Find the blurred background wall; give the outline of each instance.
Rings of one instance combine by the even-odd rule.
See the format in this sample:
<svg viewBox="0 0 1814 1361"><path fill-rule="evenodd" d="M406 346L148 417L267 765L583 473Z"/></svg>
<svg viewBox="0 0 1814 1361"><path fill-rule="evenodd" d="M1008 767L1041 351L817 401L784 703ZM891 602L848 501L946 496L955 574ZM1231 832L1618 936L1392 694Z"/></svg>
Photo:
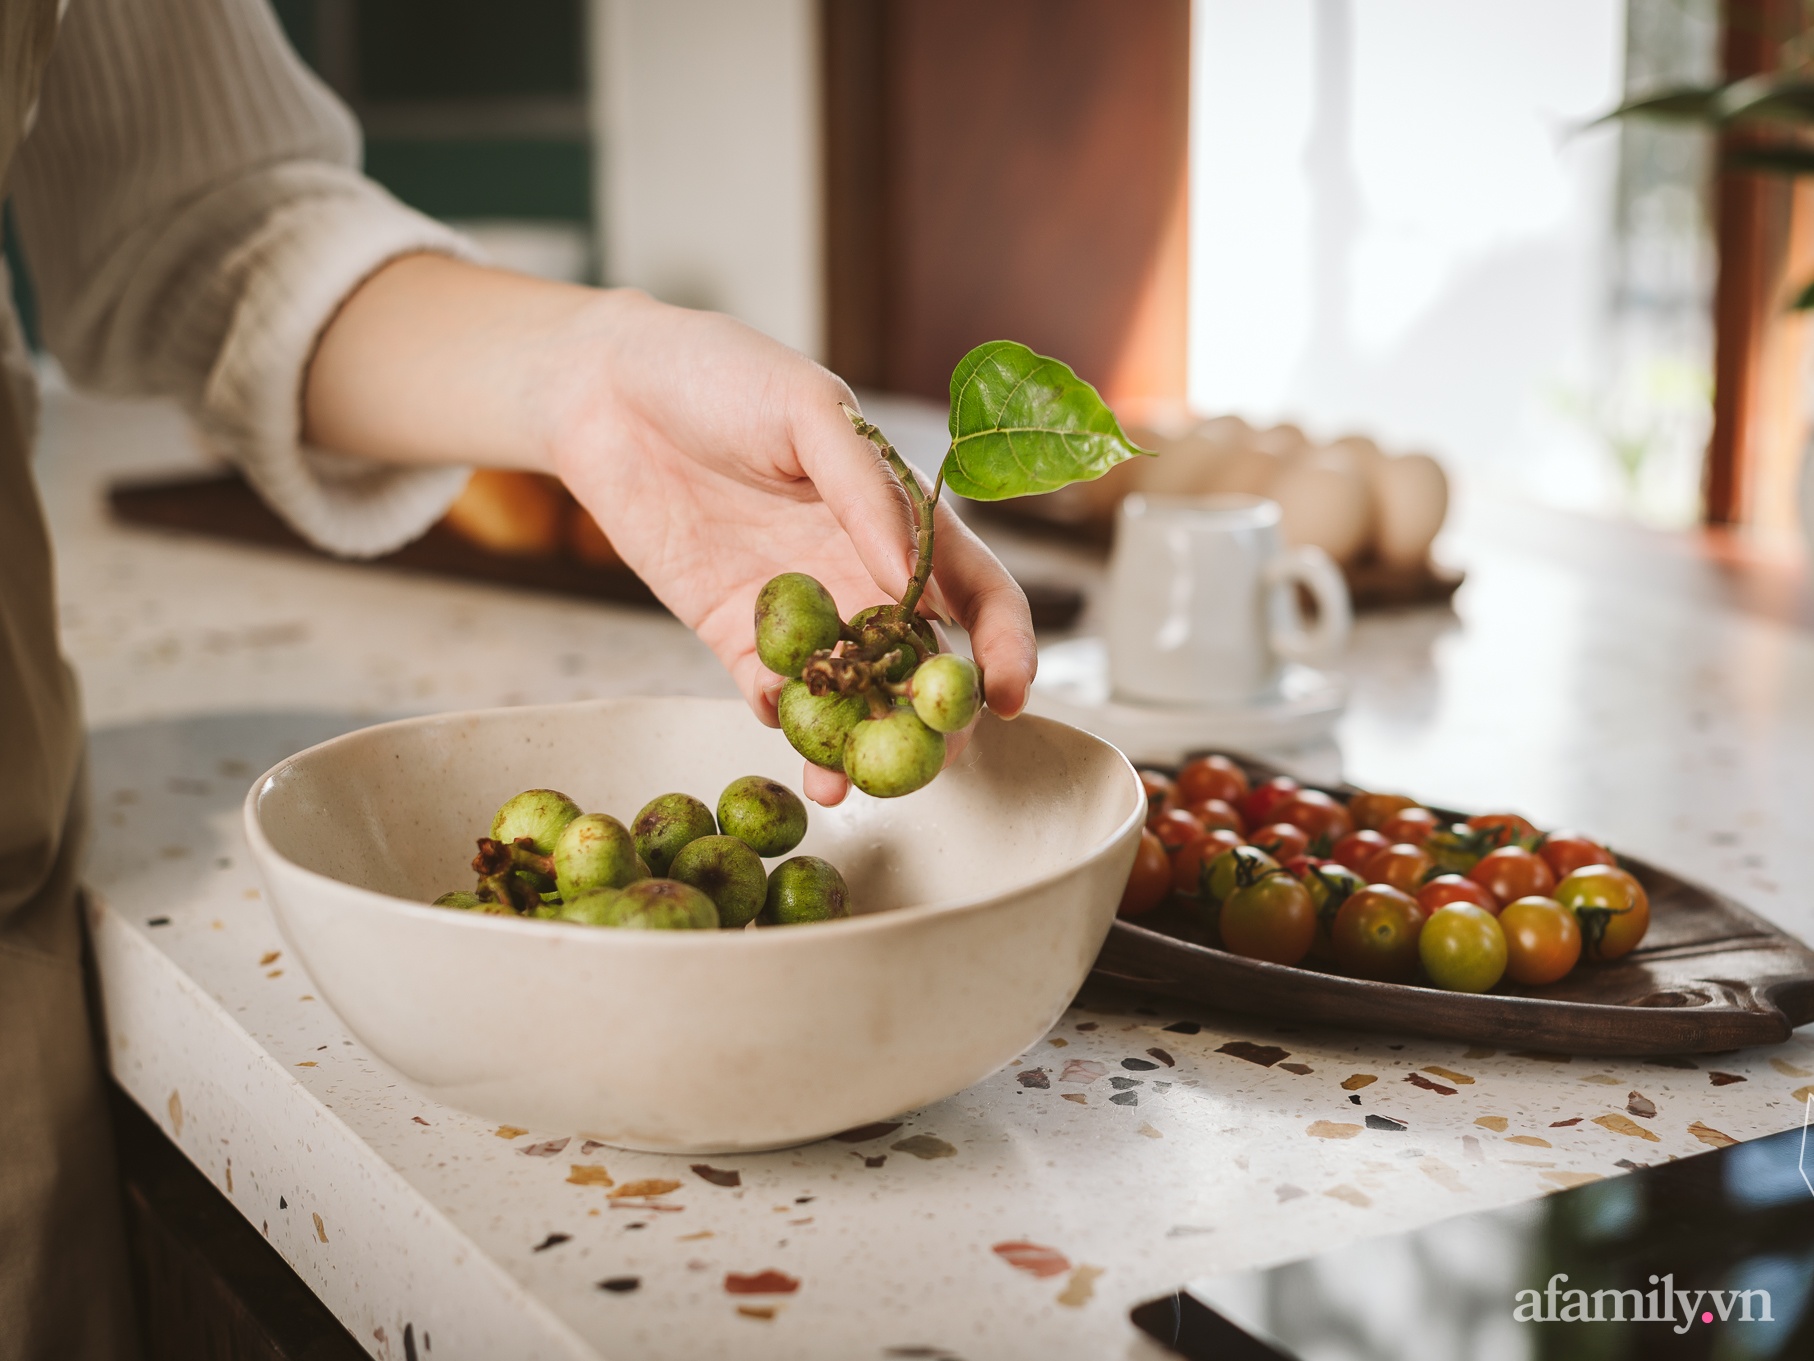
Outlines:
<svg viewBox="0 0 1814 1361"><path fill-rule="evenodd" d="M1359 431L1393 448L1425 447L1468 475L1562 504L1674 525L1695 520L1711 423L1717 186L1710 134L1691 127L1593 122L1631 92L1720 77L1721 0L1530 0L1518 6L1455 5L1451 0L544 0L274 0L292 41L365 123L368 171L410 203L471 230L502 262L556 277L637 285L671 301L725 310L831 364L861 386L939 400L952 362L976 341L1009 334L1068 359L1135 420L1234 412L1259 425L1292 420L1320 441ZM1784 525L1806 433L1804 324L1770 295L1752 309L1771 343L1755 345L1759 484L1741 516ZM1803 192L1773 189L1772 241L1809 239ZM1725 0L1761 12L1777 0Z"/></svg>

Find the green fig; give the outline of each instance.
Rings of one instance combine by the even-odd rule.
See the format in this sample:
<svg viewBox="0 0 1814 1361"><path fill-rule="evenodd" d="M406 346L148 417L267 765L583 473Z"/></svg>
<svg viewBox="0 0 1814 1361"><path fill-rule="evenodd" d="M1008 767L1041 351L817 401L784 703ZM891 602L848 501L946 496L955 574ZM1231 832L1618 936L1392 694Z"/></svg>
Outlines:
<svg viewBox="0 0 1814 1361"><path fill-rule="evenodd" d="M711 898L691 885L667 879L652 878L639 881L617 892L616 920L612 924L621 928L652 930L716 930L720 924L719 914Z"/></svg>
<svg viewBox="0 0 1814 1361"><path fill-rule="evenodd" d="M620 890L613 888L602 888L585 892L565 901L553 910L555 919L579 924L598 926L616 926L625 908Z"/></svg>
<svg viewBox="0 0 1814 1361"><path fill-rule="evenodd" d="M941 734L950 734L962 730L974 720L982 704L980 673L973 660L951 652L930 658L914 672L909 681L909 691L914 711L928 727Z"/></svg>
<svg viewBox="0 0 1814 1361"><path fill-rule="evenodd" d="M579 806L565 794L549 789L531 789L515 795L498 809L491 824L490 836L507 847L528 836L537 855L550 855L556 841L567 825L582 814Z"/></svg>
<svg viewBox="0 0 1814 1361"><path fill-rule="evenodd" d="M467 891L451 891L443 894L434 900L432 905L459 910L474 910L482 908L486 902L475 893Z"/></svg>
<svg viewBox="0 0 1814 1361"><path fill-rule="evenodd" d="M925 724L911 707L899 706L881 719L867 719L857 724L848 739L844 760L844 771L857 788L874 797L885 798L909 794L929 784L938 774L945 760L945 738Z"/></svg>
<svg viewBox="0 0 1814 1361"><path fill-rule="evenodd" d="M868 714L868 706L861 695L842 696L835 694L815 696L804 682L791 679L782 687L777 706L782 731L797 752L814 764L830 770L841 771L844 750L850 730Z"/></svg>
<svg viewBox="0 0 1814 1361"><path fill-rule="evenodd" d="M586 814L569 823L555 844L552 856L557 887L562 899L571 900L590 891L603 888L621 888L647 875L630 834L616 819L604 814Z"/></svg>
<svg viewBox="0 0 1814 1361"><path fill-rule="evenodd" d="M789 572L772 578L758 594L754 618L757 653L764 666L780 675L796 679L813 653L834 647L839 640L842 626L835 602L824 586L808 574Z"/></svg>
<svg viewBox="0 0 1814 1361"><path fill-rule="evenodd" d="M666 875L675 856L684 846L699 838L713 835L717 830L712 811L701 801L683 792L661 795L647 803L637 815L631 828L637 852L653 875Z"/></svg>
<svg viewBox="0 0 1814 1361"><path fill-rule="evenodd" d="M766 926L811 923L847 917L849 913L849 890L839 871L827 861L813 856L798 856L783 862L770 875L760 923Z"/></svg>
<svg viewBox="0 0 1814 1361"><path fill-rule="evenodd" d="M767 878L760 857L743 841L735 836L711 835L689 842L675 857L668 874L673 880L696 887L713 901L722 928L740 928L760 914L766 900Z"/></svg>
<svg viewBox="0 0 1814 1361"><path fill-rule="evenodd" d="M784 855L799 845L807 830L807 812L801 799L784 785L764 777L746 776L732 781L721 794L717 806L717 819L720 832L741 839L762 858Z"/></svg>
<svg viewBox="0 0 1814 1361"><path fill-rule="evenodd" d="M893 646L900 650L902 657L883 674L887 681L897 683L909 676L921 662L938 651L936 637L927 621L903 611L899 605L877 605L859 611L851 620L851 629L862 646Z"/></svg>

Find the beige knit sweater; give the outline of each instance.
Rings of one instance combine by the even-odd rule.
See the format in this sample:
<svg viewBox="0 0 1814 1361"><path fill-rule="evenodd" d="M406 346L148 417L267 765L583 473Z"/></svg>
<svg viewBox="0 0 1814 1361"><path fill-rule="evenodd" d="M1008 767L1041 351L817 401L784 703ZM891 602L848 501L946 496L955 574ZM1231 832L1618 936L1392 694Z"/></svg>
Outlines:
<svg viewBox="0 0 1814 1361"><path fill-rule="evenodd" d="M403 206L359 173L360 133L348 112L294 55L264 0L69 0L32 123L8 185L41 305L45 344L77 384L109 393L174 396L188 410L207 444L237 464L289 523L324 548L354 557L384 552L416 536L443 512L463 482L464 469L401 469L335 454L300 442L301 387L313 346L341 302L373 271L400 254L428 250L472 256L459 235ZM8 325L7 365L20 366L16 326Z"/></svg>

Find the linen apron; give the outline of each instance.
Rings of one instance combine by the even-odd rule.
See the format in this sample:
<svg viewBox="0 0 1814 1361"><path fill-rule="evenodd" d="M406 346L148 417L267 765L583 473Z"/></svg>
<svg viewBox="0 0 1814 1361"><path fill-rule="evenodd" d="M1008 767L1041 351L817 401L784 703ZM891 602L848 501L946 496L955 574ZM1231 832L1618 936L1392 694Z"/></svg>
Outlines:
<svg viewBox="0 0 1814 1361"><path fill-rule="evenodd" d="M49 540L30 470L30 389L15 372L0 380L0 1361L120 1361L136 1354L121 1228L120 1196L102 1089L102 1070L85 995L77 873L83 823L82 728L74 678L59 656ZM10 166L29 120L57 26L58 0L0 0L0 178ZM4 323L17 335L8 297Z"/></svg>

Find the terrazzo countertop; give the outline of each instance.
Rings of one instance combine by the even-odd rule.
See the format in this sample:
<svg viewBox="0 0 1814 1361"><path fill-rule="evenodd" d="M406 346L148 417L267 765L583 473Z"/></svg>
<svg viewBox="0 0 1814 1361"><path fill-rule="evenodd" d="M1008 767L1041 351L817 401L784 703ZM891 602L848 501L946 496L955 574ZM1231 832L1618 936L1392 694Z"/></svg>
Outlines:
<svg viewBox="0 0 1814 1361"><path fill-rule="evenodd" d="M253 775L301 746L396 713L634 693L734 693L706 650L665 616L371 571L109 526L98 493L109 476L194 465L186 433L169 412L50 394L40 472L58 543L65 644L86 689L95 791L92 916L114 1073L377 1358L1159 1357L1126 1319L1129 1306L1188 1280L1540 1194L1798 1124L1814 1078L1814 1032L1772 1049L1656 1061L1569 1059L1275 1024L1105 992L1087 992L1046 1038L1009 1068L945 1102L801 1150L704 1160L626 1153L563 1130L490 1125L419 1098L351 1039L284 948L243 848L238 806ZM1799 820L1814 803L1814 645L1806 631L1736 607L1690 563L1611 571L1499 517L1449 545L1471 574L1455 608L1363 618L1349 658L1355 697L1338 735L1347 776L1457 807L1516 807L1544 825L1575 825L1688 876L1716 883L1804 939L1814 935L1814 843ZM1027 573L1088 570L1050 547L1008 545L1011 563ZM1329 775L1336 753L1304 755Z"/></svg>

